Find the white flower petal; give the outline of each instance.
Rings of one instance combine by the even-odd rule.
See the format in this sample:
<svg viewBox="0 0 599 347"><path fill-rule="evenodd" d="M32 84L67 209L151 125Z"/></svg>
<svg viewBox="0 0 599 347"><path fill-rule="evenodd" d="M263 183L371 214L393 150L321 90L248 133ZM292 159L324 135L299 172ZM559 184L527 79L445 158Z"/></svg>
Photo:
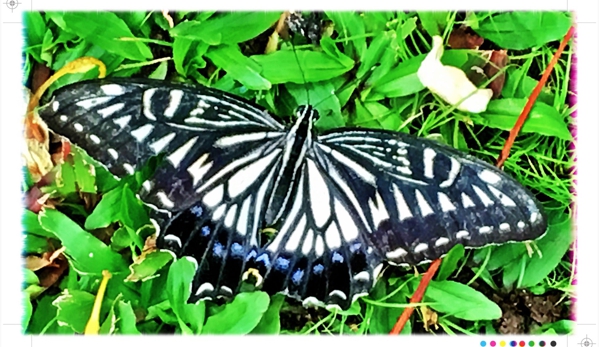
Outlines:
<svg viewBox="0 0 599 347"><path fill-rule="evenodd" d="M459 104L456 108L460 110L473 113L479 113L485 111L493 93L491 89L479 89L470 81L462 70L456 67L443 65L440 60L444 52L442 40L441 36L434 36L432 49L422 63L417 73L421 83L433 93L439 96L451 105Z"/></svg>

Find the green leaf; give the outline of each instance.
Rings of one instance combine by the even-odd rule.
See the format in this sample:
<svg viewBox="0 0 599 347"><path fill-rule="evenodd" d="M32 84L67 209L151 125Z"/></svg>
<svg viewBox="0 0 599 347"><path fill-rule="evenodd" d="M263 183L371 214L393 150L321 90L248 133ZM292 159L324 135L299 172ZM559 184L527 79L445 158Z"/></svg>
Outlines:
<svg viewBox="0 0 599 347"><path fill-rule="evenodd" d="M205 307L203 301L195 304L188 304L187 301L190 295L191 285L197 269L197 264L193 258L185 257L174 262L169 269L167 281L167 296L173 310L178 320L179 326L184 334L190 334L194 332L198 332L202 329L204 317ZM191 323L191 329L186 323Z"/></svg>
<svg viewBox="0 0 599 347"><path fill-rule="evenodd" d="M91 230L106 227L120 218L121 206L120 202L122 198L122 187L118 187L105 194L89 216L87 218L84 225L86 229Z"/></svg>
<svg viewBox="0 0 599 347"><path fill-rule="evenodd" d="M25 234L24 241L24 245L23 252L26 254L41 254L53 250L53 246L49 243L47 238L38 236L33 234Z"/></svg>
<svg viewBox="0 0 599 347"><path fill-rule="evenodd" d="M356 74L356 78L360 79L376 64L380 61L382 57L386 52L387 50L391 50L390 46L394 35L394 33L390 31L382 32L374 38L368 47L365 54L361 56L360 63L361 63Z"/></svg>
<svg viewBox="0 0 599 347"><path fill-rule="evenodd" d="M146 255L142 261L138 263L137 262L131 265L130 266L131 274L127 277L127 281L135 282L140 280L145 281L151 279L155 277L157 272L161 269L173 259L172 253L165 251L156 251Z"/></svg>
<svg viewBox="0 0 599 347"><path fill-rule="evenodd" d="M93 165L86 160L77 150L72 153L74 173L76 182L80 192L89 193L96 193L97 191L94 172L95 172Z"/></svg>
<svg viewBox="0 0 599 347"><path fill-rule="evenodd" d="M327 80L341 75L350 70L353 66L353 59L351 65L346 65L326 53L313 51L298 51L280 50L267 55L254 55L249 57L262 66L262 76L274 84L291 82L301 84L308 82L315 82Z"/></svg>
<svg viewBox="0 0 599 347"><path fill-rule="evenodd" d="M542 254L542 258L537 252L531 257L525 257L524 272L518 288L524 288L531 287L541 282L559 263L570 247L573 241L572 228L572 221L569 217L561 222L550 224L548 228L547 234L536 242L537 246ZM517 267L517 264L513 263L510 267ZM505 271L509 271L509 267L506 267Z"/></svg>
<svg viewBox="0 0 599 347"><path fill-rule="evenodd" d="M118 324L119 332L122 334L140 334L136 326L136 317L132 307L130 303L118 300L117 305L117 310L119 319Z"/></svg>
<svg viewBox="0 0 599 347"><path fill-rule="evenodd" d="M162 61L155 70L151 73L150 73L148 77L152 79L163 80L166 78L168 71L168 62L166 61Z"/></svg>
<svg viewBox="0 0 599 347"><path fill-rule="evenodd" d="M432 12L428 11L417 11L418 16L424 28L430 36L438 35L441 36L448 22L448 12L442 11L436 11Z"/></svg>
<svg viewBox="0 0 599 347"><path fill-rule="evenodd" d="M368 330L370 334L389 334L398 319L403 312L404 308L400 307L388 307L371 304L373 307L372 316ZM377 282L370 294L370 297L374 299L379 300L394 291L396 288L391 287L386 280L381 278ZM395 294L389 298L385 300L386 303L407 304L411 293L408 293L407 286L405 286ZM401 334L407 334L411 333L411 321L408 321L404 329Z"/></svg>
<svg viewBox="0 0 599 347"><path fill-rule="evenodd" d="M238 11L234 12L221 13L202 22L196 21L187 21L181 23L169 31L172 37L183 37L195 40L201 40L211 45L230 44L235 44L249 40L257 36L271 27L279 18L281 12L243 12Z"/></svg>
<svg viewBox="0 0 599 347"><path fill-rule="evenodd" d="M59 325L65 325L69 327L76 333L82 334L90 317L95 298L95 296L87 292L76 290L72 290L66 289L52 304L57 307L57 319Z"/></svg>
<svg viewBox="0 0 599 347"><path fill-rule="evenodd" d="M436 278L436 280L440 281L445 280L456 270L458 262L464 258L465 252L464 246L460 244L457 244L449 251L442 261L438 272Z"/></svg>
<svg viewBox="0 0 599 347"><path fill-rule="evenodd" d="M60 240L66 249L65 253L72 262L73 267L79 272L90 273L101 275L102 270L107 270L112 273L122 271L127 268L123 259L119 254L112 251L108 246L92 235L80 227L76 223L60 212L56 210L45 208L40 212L39 217L40 223L44 229L55 234Z"/></svg>
<svg viewBox="0 0 599 347"><path fill-rule="evenodd" d="M208 318L202 332L204 334L246 334L252 331L259 323L263 315L267 311L269 304L269 296L265 292L259 291L247 292L237 294L231 303L226 304L224 309L220 312Z"/></svg>
<svg viewBox="0 0 599 347"><path fill-rule="evenodd" d="M238 46L222 45L215 48L209 49L206 55L216 66L221 68L242 84L249 89L258 90L271 89L271 83L260 75L262 69L260 65L253 60L243 55Z"/></svg>
<svg viewBox="0 0 599 347"><path fill-rule="evenodd" d="M572 135L569 130L564 118L556 109L543 103L535 103L527 118L521 130L522 133L536 133L548 136L554 136L566 140L572 140ZM486 111L480 114L471 116L472 122L504 130L511 130L515 124L528 99L513 99L500 99L490 101Z"/></svg>
<svg viewBox="0 0 599 347"><path fill-rule="evenodd" d="M500 318L502 314L500 307L481 293L466 285L458 282L450 281L436 281L434 280L430 282L425 294L423 302L428 303L431 308L438 312L442 312L460 319L471 321L486 320L491 320Z"/></svg>
<svg viewBox="0 0 599 347"><path fill-rule="evenodd" d="M505 83L501 95L505 98L528 98L538 83L538 81L530 76L526 75L526 69L522 68L507 68ZM537 100L551 106L554 102L555 96L551 90L551 89L545 86L541 91L537 99Z"/></svg>
<svg viewBox="0 0 599 347"><path fill-rule="evenodd" d="M332 11L325 11L325 13L333 22L335 26L335 30L339 33L339 39L347 39L347 41L341 41L346 47L346 51L348 51L347 46L351 44L355 49L356 56L363 56L364 52L366 49L366 42L364 20L359 13L346 11L342 12Z"/></svg>
<svg viewBox="0 0 599 347"><path fill-rule="evenodd" d="M277 294L272 296L270 304L257 326L250 332L253 334L279 334L280 330L280 311L282 306L285 301L285 296L281 294Z"/></svg>
<svg viewBox="0 0 599 347"><path fill-rule="evenodd" d="M46 29L46 26L43 18L40 12L26 11L23 18L26 31L26 44L27 48L32 48L28 50L38 62L41 62L41 52L42 48L41 46L43 42ZM32 46L39 46L40 47L34 47Z"/></svg>
<svg viewBox="0 0 599 347"><path fill-rule="evenodd" d="M130 40L122 40L122 38L135 38L124 21L115 14L110 12L68 12L63 15L63 19L66 25L65 29L72 32L107 51L135 61L144 61L152 58L152 53L146 43Z"/></svg>
<svg viewBox="0 0 599 347"><path fill-rule="evenodd" d="M486 39L492 41L503 49L508 49L521 50L540 46L548 42L562 39L572 25L572 20L568 14L563 12L535 11L536 12L514 11L512 12L502 13L483 19L475 30L477 34Z"/></svg>

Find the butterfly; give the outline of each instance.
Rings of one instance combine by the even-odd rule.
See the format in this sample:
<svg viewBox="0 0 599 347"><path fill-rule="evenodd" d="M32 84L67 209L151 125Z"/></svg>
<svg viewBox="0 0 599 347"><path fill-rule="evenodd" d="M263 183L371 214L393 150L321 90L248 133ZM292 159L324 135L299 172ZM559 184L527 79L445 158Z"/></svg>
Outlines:
<svg viewBox="0 0 599 347"><path fill-rule="evenodd" d="M40 115L53 131L68 138L118 176L132 174L153 156L164 154L164 162L141 188L140 197L151 209L158 228L157 245L179 257L186 256L198 263L189 301L235 295L244 281L249 281L268 293L282 293L302 301L303 305L321 305L346 309L358 296L367 295L384 263L399 265L416 265L442 257L457 243L470 248L539 238L545 233L547 224L541 205L521 184L500 170L474 157L435 141L392 131L346 128L319 133L313 126L319 115L312 106L299 107L293 125L285 126L263 109L239 97L207 87L144 79L103 79L76 83L57 90Z"/></svg>

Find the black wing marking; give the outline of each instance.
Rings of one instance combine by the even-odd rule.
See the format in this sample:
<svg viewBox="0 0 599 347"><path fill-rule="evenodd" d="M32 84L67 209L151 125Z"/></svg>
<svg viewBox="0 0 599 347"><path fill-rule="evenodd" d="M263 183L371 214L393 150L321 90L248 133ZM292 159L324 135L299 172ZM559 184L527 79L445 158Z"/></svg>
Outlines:
<svg viewBox="0 0 599 347"><path fill-rule="evenodd" d="M534 239L544 234L546 230L546 220L540 205L532 195L516 181L491 165L437 142L399 133L367 130L334 131L320 136L315 145L313 154L325 171L330 173L332 182L352 206L355 213L352 218L368 235L374 248L380 251L388 261L397 264L415 264L436 259L445 254L456 244L460 243L468 247L478 247L493 244Z"/></svg>
<svg viewBox="0 0 599 347"><path fill-rule="evenodd" d="M162 152L167 153L166 164L159 168L153 178L145 183L141 195L144 201L166 210L181 210L193 204L200 191L206 189L205 178L216 176L226 179L253 159L270 152L277 147L277 141L284 136L284 127L264 111L234 97L209 88L157 81L128 79L124 80L112 79L87 81L67 86L57 91L49 107L41 110L40 115L54 131L69 138L72 142L80 146L117 176L129 174L142 165L151 157Z"/></svg>

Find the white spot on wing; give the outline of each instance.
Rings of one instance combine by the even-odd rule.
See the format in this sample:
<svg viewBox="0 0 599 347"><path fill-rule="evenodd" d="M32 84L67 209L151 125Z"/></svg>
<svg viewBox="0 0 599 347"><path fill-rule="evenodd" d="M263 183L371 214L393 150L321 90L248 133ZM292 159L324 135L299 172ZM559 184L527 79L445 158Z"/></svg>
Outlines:
<svg viewBox="0 0 599 347"><path fill-rule="evenodd" d="M316 226L320 228L328 221L331 215L330 193L322 175L312 160L308 159L307 161L309 182L309 189L311 210L313 215Z"/></svg>
<svg viewBox="0 0 599 347"><path fill-rule="evenodd" d="M452 185L461 169L461 165L455 158L451 157L448 158L450 158L451 166L448 176L448 178L439 185L439 187L444 188L448 187Z"/></svg>
<svg viewBox="0 0 599 347"><path fill-rule="evenodd" d="M472 187L478 196L481 200L484 206L488 206L493 205L493 200L490 199L478 186L474 185Z"/></svg>
<svg viewBox="0 0 599 347"><path fill-rule="evenodd" d="M131 130L131 135L136 139L138 143L142 143L148 135L152 132L154 128L153 124L148 123L132 131Z"/></svg>
<svg viewBox="0 0 599 347"><path fill-rule="evenodd" d="M202 200L208 207L213 207L217 205L222 201L224 193L224 189L223 185L218 185L209 192L205 194Z"/></svg>
<svg viewBox="0 0 599 347"><path fill-rule="evenodd" d="M315 252L315 253L317 257L321 256L324 252L324 242L321 235L320 234L316 235Z"/></svg>
<svg viewBox="0 0 599 347"><path fill-rule="evenodd" d="M514 201L506 195L494 187L490 185L486 186L488 187L492 194L496 196L504 206L506 206L515 207L516 205Z"/></svg>
<svg viewBox="0 0 599 347"><path fill-rule="evenodd" d="M526 224L522 221L519 221L517 224L518 228L523 229L524 229L525 225Z"/></svg>
<svg viewBox="0 0 599 347"><path fill-rule="evenodd" d="M392 259L398 259L406 255L407 255L407 251L404 249L400 247L393 251L389 252L386 253L386 257Z"/></svg>
<svg viewBox="0 0 599 347"><path fill-rule="evenodd" d="M204 176L210 169L214 163L211 162L205 165L205 161L206 161L208 157L208 153L205 153L196 160L193 164L189 166L187 170L193 178L193 185L195 186Z"/></svg>
<svg viewBox="0 0 599 347"><path fill-rule="evenodd" d="M424 149L423 154L424 174L426 178L433 179L434 177L434 159L436 155L436 152L432 149L428 147Z"/></svg>
<svg viewBox="0 0 599 347"><path fill-rule="evenodd" d="M96 97L84 100L82 100L76 103L76 105L85 109L89 109L97 105L108 102L109 101L114 98L108 96L106 97Z"/></svg>
<svg viewBox="0 0 599 347"><path fill-rule="evenodd" d="M226 227L228 228L232 227L235 220L237 209L237 205L232 205L227 212L224 222Z"/></svg>
<svg viewBox="0 0 599 347"><path fill-rule="evenodd" d="M121 129L128 125L128 124L132 117L131 115L127 115L117 119L113 119L113 122L121 127Z"/></svg>
<svg viewBox="0 0 599 347"><path fill-rule="evenodd" d="M456 237L457 239L468 238L469 236L469 232L465 230L461 230L456 233Z"/></svg>
<svg viewBox="0 0 599 347"><path fill-rule="evenodd" d="M455 207L447 195L439 191L438 196L439 202L441 206L442 211L445 212L455 210Z"/></svg>
<svg viewBox="0 0 599 347"><path fill-rule="evenodd" d="M393 184L393 192L397 207L400 221L402 221L413 216L407 204L403 195L397 185Z"/></svg>
<svg viewBox="0 0 599 347"><path fill-rule="evenodd" d="M339 290L334 290L329 293L329 296L336 296L342 299L343 300L347 300L347 298L346 294Z"/></svg>
<svg viewBox="0 0 599 347"><path fill-rule="evenodd" d="M125 90L121 85L115 84L105 84L107 85L102 85L100 88L105 95L112 96L117 96L123 94Z"/></svg>
<svg viewBox="0 0 599 347"><path fill-rule="evenodd" d="M134 167L130 164L129 163L125 163L124 162L123 167L129 174L133 174L135 171Z"/></svg>
<svg viewBox="0 0 599 347"><path fill-rule="evenodd" d="M182 247L182 243L180 239L180 238L175 235L169 234L164 236L164 239L170 241L175 241L178 245L180 249Z"/></svg>
<svg viewBox="0 0 599 347"><path fill-rule="evenodd" d="M356 281L361 281L366 282L370 280L370 275L367 271L363 271L353 276L353 279Z"/></svg>
<svg viewBox="0 0 599 347"><path fill-rule="evenodd" d="M510 225L507 223L501 223L499 226L500 230L503 231L509 231L510 229Z"/></svg>
<svg viewBox="0 0 599 347"><path fill-rule="evenodd" d="M164 191L158 191L156 194L156 195L159 199L161 204L165 207L168 208L173 208L175 205L173 201L169 199Z"/></svg>
<svg viewBox="0 0 599 347"><path fill-rule="evenodd" d="M486 234L491 232L492 230L492 228L488 226L484 226L479 228L479 233L482 234Z"/></svg>
<svg viewBox="0 0 599 347"><path fill-rule="evenodd" d="M304 240L301 251L304 255L308 255L310 252L313 246L314 231L311 229L309 229Z"/></svg>
<svg viewBox="0 0 599 347"><path fill-rule="evenodd" d="M170 91L170 98L168 107L166 108L164 112L164 116L168 118L172 118L179 105L183 95L184 94L182 90L174 89Z"/></svg>
<svg viewBox="0 0 599 347"><path fill-rule="evenodd" d="M299 244L305 230L306 224L306 217L307 216L303 215L299 222L298 221L297 225L291 234L285 245L285 248L287 251L294 252L299 248Z"/></svg>
<svg viewBox="0 0 599 347"><path fill-rule="evenodd" d="M65 122L69 119L68 118L66 115L62 115L59 117L60 121Z"/></svg>
<svg viewBox="0 0 599 347"><path fill-rule="evenodd" d="M464 208L473 207L475 207L475 205L471 199L467 194L463 193L462 192L461 198L462 196L462 203Z"/></svg>
<svg viewBox="0 0 599 347"><path fill-rule="evenodd" d="M420 253L425 251L428 250L428 244L424 243L421 243L414 247L414 253Z"/></svg>
<svg viewBox="0 0 599 347"><path fill-rule="evenodd" d="M58 109L60 105L61 104L57 101L53 101L55 102L52 102L51 107L54 112L56 112Z"/></svg>
<svg viewBox="0 0 599 347"><path fill-rule="evenodd" d="M73 126L77 132L81 132L83 131L83 127L82 125L78 123L74 123Z"/></svg>
<svg viewBox="0 0 599 347"><path fill-rule="evenodd" d="M176 134L176 133L173 132L155 141L149 145L152 149L156 155L161 152L162 152L165 147L175 138Z"/></svg>
<svg viewBox="0 0 599 347"><path fill-rule="evenodd" d="M420 191L420 190L416 189L416 198L422 217L424 217L428 215L435 213L434 212L431 207L427 202L426 200Z"/></svg>
<svg viewBox="0 0 599 347"><path fill-rule="evenodd" d="M368 204L370 208L372 215L374 227L375 229L379 226L382 221L389 219L389 215L387 210L386 210L384 202L378 190L375 193L376 202L371 199L368 200Z"/></svg>
<svg viewBox="0 0 599 347"><path fill-rule="evenodd" d="M96 144L100 144L101 142L100 138L97 136L93 134L91 134L90 136L89 134L89 138L92 139L90 140Z"/></svg>
<svg viewBox="0 0 599 347"><path fill-rule="evenodd" d="M207 282L200 285L200 286L196 292L196 295L200 295L206 292L213 292L214 290L214 289L213 285Z"/></svg>
<svg viewBox="0 0 599 347"><path fill-rule="evenodd" d="M331 249L335 249L340 247L342 243L341 244L340 234L338 229L335 223L331 223L325 233L326 242L328 247Z"/></svg>
<svg viewBox="0 0 599 347"><path fill-rule="evenodd" d="M115 149L111 148L110 148L107 150L108 152L115 160L118 159L119 156L117 151Z"/></svg>
<svg viewBox="0 0 599 347"><path fill-rule="evenodd" d="M449 239L444 237L440 237L440 238L436 240L435 245L436 247L440 247L445 245L449 243Z"/></svg>
<svg viewBox="0 0 599 347"><path fill-rule="evenodd" d="M173 167L178 168L181 163L181 162L189 152L198 139L198 136L195 137L189 140L182 146L175 151L166 158L172 163Z"/></svg>
<svg viewBox="0 0 599 347"><path fill-rule="evenodd" d="M356 224L351 216L348 211L338 199L335 199L334 206L335 204L335 213L338 223L344 238L347 241L351 241L357 238L359 234L358 228Z"/></svg>
<svg viewBox="0 0 599 347"><path fill-rule="evenodd" d="M244 236L248 227L249 217L250 210L251 197L247 197L244 201L238 218L237 226L237 230L240 235Z"/></svg>
<svg viewBox="0 0 599 347"><path fill-rule="evenodd" d="M250 133L221 137L215 142L215 146L222 148L244 143L251 142L282 136L284 133L270 132L256 132L254 133Z"/></svg>
<svg viewBox="0 0 599 347"><path fill-rule="evenodd" d="M216 221L220 220L222 218L225 213L226 209L226 205L224 204L222 204L215 210L212 216L213 220Z"/></svg>
<svg viewBox="0 0 599 347"><path fill-rule="evenodd" d="M97 112L104 118L106 118L110 116L124 108L125 104L123 103L117 103L101 109L98 109Z"/></svg>
<svg viewBox="0 0 599 347"><path fill-rule="evenodd" d="M155 88L154 88L146 90L143 94L143 112L146 117L151 120L156 120L156 117L152 114L151 109L152 98L156 90Z"/></svg>
<svg viewBox="0 0 599 347"><path fill-rule="evenodd" d="M501 177L497 174L487 169L484 169L478 173L479 178L487 183L495 185L501 181Z"/></svg>

